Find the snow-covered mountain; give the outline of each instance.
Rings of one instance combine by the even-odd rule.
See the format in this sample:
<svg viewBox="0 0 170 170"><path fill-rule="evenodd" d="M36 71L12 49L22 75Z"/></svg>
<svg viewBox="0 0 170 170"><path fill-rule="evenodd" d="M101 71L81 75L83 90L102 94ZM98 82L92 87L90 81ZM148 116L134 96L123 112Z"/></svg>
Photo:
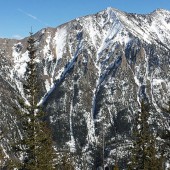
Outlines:
<svg viewBox="0 0 170 170"><path fill-rule="evenodd" d="M128 149L131 144L131 130L133 126L134 118L140 108L140 99L145 98L151 106L150 112L152 117L150 123L153 125L154 131L159 133L163 128L169 128L169 117L164 110L167 106L170 94L170 11L160 9L156 10L149 14L145 15L126 13L113 8L109 8L96 14L75 19L56 28L46 28L41 30L34 35L37 40L37 59L39 72L40 88L40 102L49 115L48 119L53 130L53 134L56 145L60 150L67 149L77 154L94 158L101 159L103 138L105 141L105 159L107 163L114 164L116 155L122 167L125 166L129 153ZM0 125L2 130L7 132L1 142L7 156L10 156L10 139L14 139L19 137L23 134L18 127L18 122L13 111L13 107L17 95L21 95L26 102L27 100L24 94L22 84L24 80L24 74L28 59L28 54L26 48L27 42L27 38L20 40L4 39L0 39L0 96L1 104ZM99 153L97 158L95 148L98 148ZM91 158L91 162L95 161Z"/></svg>

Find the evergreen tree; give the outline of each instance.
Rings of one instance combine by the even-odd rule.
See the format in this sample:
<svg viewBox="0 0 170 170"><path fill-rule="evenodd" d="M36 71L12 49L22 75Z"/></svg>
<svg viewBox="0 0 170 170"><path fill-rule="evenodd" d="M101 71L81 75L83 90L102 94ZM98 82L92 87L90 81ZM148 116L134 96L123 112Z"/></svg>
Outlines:
<svg viewBox="0 0 170 170"><path fill-rule="evenodd" d="M38 97L39 89L37 69L36 56L36 49L35 44L36 40L33 38L33 34L31 32L28 42L28 46L27 48L28 52L29 60L27 64L25 75L25 81L23 87L26 97L27 103L20 99L18 101L20 107L19 111L17 108L17 115L20 119L21 124L20 125L23 131L22 135L22 139L16 142L13 148L16 153L22 155L23 159L22 158L22 163L17 164L14 160L14 166L16 166L20 169L29 170L40 170L44 169L49 170L54 169L54 152L52 144L52 138L50 130L47 125L44 119L46 115L38 105Z"/></svg>
<svg viewBox="0 0 170 170"><path fill-rule="evenodd" d="M153 134L151 133L148 120L149 120L150 115L149 112L149 106L144 103L144 101L142 101L141 104L141 112L139 112L138 116L135 123L134 134L134 140L132 152L132 156L131 163L129 167L129 169L138 170L161 170L160 162L156 156L157 151L156 150L155 143L155 139Z"/></svg>
<svg viewBox="0 0 170 170"><path fill-rule="evenodd" d="M161 149L161 155L162 159L170 160L170 129L169 131L170 127L170 119L166 119L169 121L168 124L169 127L166 127L160 136L164 141L164 143ZM167 105L169 106L166 108L162 108L162 111L166 113L167 113L167 114L170 118L170 101L168 101Z"/></svg>
<svg viewBox="0 0 170 170"><path fill-rule="evenodd" d="M114 170L119 170L118 164L116 162L115 165L113 169Z"/></svg>

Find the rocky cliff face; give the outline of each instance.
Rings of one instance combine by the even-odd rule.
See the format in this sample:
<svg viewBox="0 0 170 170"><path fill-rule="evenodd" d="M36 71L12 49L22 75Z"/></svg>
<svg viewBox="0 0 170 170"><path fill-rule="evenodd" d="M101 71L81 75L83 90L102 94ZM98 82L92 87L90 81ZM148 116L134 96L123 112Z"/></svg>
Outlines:
<svg viewBox="0 0 170 170"><path fill-rule="evenodd" d="M159 9L147 15L130 14L111 8L107 9L94 15L78 18L56 28L45 28L38 32L34 35L37 40L37 59L40 83L40 102L44 107L48 114L48 120L53 130L53 135L57 148L64 149L69 148L71 151L79 154L88 155L93 151L92 157L96 157L94 148L100 148L104 138L105 142L105 159L114 163L115 155L122 162L128 158L128 148L131 143L131 130L133 126L134 117L137 113L140 107L140 101L143 97L150 103L151 109L151 117L150 122L153 126L155 132L158 132L165 128L169 128L169 116L163 110L166 108L170 93L170 11ZM24 74L28 57L26 48L27 38L20 40L0 39L0 95L1 105L0 124L2 131L7 132L1 142L5 153L10 157L10 138L14 139L20 137L22 133L18 127L18 121L13 112L13 107L16 103L16 96L19 95L26 101L22 85L24 78Z"/></svg>

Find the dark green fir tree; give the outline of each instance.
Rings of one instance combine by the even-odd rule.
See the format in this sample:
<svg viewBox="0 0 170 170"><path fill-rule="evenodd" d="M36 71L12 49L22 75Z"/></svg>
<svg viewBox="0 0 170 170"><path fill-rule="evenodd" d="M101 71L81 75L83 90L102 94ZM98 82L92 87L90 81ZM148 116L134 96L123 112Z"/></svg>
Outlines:
<svg viewBox="0 0 170 170"><path fill-rule="evenodd" d="M144 103L144 101L142 101L141 104L141 113L140 111L136 119L134 129L133 136L134 134L134 140L133 145L131 162L129 168L131 170L161 170L161 163L157 157L157 150L155 144L155 138L150 129L149 120L150 116L149 109L149 105Z"/></svg>
<svg viewBox="0 0 170 170"><path fill-rule="evenodd" d="M168 122L166 127L165 127L160 135L160 136L163 140L164 142L162 146L161 147L161 154L162 158L164 161L167 160L169 161L170 159L170 119L167 119ZM167 107L166 108L162 108L162 112L166 113L168 117L169 116L170 118L170 99L167 104Z"/></svg>
<svg viewBox="0 0 170 170"><path fill-rule="evenodd" d="M29 60L27 64L25 75L25 81L23 87L27 101L19 99L18 101L20 109L17 109L16 112L20 120L20 125L22 129L22 138L16 142L13 148L15 153L22 156L21 162L13 161L12 166L15 166L19 169L30 170L50 170L54 169L54 152L51 132L46 122L45 123L45 118L46 114L42 110L42 109L38 104L39 85L37 69L36 54L36 47L35 45L36 41L31 33L28 40L28 44L27 48L28 52Z"/></svg>

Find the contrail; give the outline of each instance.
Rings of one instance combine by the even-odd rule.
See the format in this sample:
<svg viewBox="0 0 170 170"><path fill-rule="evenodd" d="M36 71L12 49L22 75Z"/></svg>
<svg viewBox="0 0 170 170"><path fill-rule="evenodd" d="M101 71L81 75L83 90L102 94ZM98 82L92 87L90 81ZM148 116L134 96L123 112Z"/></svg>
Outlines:
<svg viewBox="0 0 170 170"><path fill-rule="evenodd" d="M46 23L45 23L35 16L22 10L23 9L18 9L18 11L31 18L47 26L49 25Z"/></svg>

